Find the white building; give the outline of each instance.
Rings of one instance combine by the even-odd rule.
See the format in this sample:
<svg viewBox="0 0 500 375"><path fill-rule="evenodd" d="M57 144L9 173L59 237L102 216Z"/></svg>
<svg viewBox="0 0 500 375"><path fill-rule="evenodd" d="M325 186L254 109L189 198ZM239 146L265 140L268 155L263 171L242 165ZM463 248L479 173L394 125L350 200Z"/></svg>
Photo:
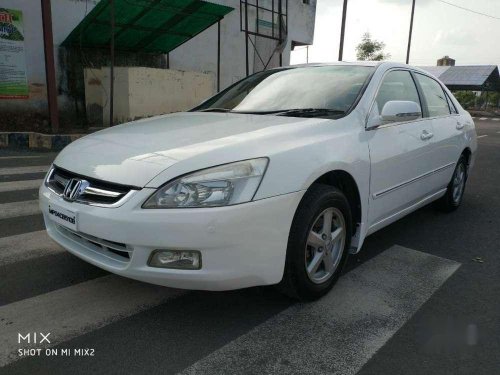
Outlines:
<svg viewBox="0 0 500 375"><path fill-rule="evenodd" d="M117 51L115 78L114 110L123 116L115 116L116 121L123 121L137 117L186 109L193 106L203 98L216 92L218 86L222 89L251 73L276 66L289 64L291 50L295 45L312 45L315 20L316 0L212 0L208 2L233 8L220 22L220 33L217 22L165 55L156 53L146 65L153 70L143 68L142 55L134 58L135 51L127 52ZM63 126L83 116L86 107L89 116L95 116L90 122L96 123L96 113L102 112L101 120L105 123L109 104L109 49L82 48L80 53L68 55L62 44L83 19L90 16L99 2L95 0L49 0L51 5L53 38L59 113ZM44 0L0 0L0 8L21 11L26 80L29 88L28 97L12 99L0 94L0 112L15 114L17 123L22 115L29 119L33 114L47 118L47 101L46 74L41 4ZM120 29L120 14L124 7L134 5L149 6L159 2L165 11L179 9L179 3L185 3L187 8L200 0L114 0L116 8L116 31ZM2 55L7 56L0 44L0 69L2 69ZM75 65L73 59L85 56ZM221 75L217 78L218 60ZM176 30L182 30L180 22ZM217 43L220 35L220 51ZM22 70L22 64L15 69ZM256 12L256 4L261 8ZM197 95L192 94L197 87ZM248 20L245 15L248 8ZM248 59L245 51L248 47ZM174 71L165 72L166 68Z"/></svg>

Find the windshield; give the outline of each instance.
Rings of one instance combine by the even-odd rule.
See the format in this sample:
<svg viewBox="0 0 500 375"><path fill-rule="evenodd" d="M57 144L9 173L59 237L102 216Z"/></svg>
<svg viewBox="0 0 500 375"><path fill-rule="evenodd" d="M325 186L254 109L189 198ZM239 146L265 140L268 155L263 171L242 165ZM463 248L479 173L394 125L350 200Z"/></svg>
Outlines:
<svg viewBox="0 0 500 375"><path fill-rule="evenodd" d="M328 117L341 115L347 112L354 104L366 80L374 68L365 66L309 66L302 67L279 69L257 73L244 79L208 100L193 110L196 111L208 111L235 112L263 114L271 113L294 116L296 115Z"/></svg>

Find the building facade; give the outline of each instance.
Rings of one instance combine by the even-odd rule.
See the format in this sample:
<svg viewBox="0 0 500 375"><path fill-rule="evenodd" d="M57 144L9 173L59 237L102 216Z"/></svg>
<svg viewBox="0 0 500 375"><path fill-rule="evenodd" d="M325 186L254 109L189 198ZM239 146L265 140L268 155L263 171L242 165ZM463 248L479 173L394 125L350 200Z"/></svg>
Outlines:
<svg viewBox="0 0 500 375"><path fill-rule="evenodd" d="M210 0L214 3L235 8L220 21L220 35L217 23L211 26L166 55L147 57L140 56L130 57L135 53L117 52L116 66L137 68L145 65L149 68L200 73L213 78L206 80L204 76L200 80L211 86L207 93L216 93L218 81L222 89L251 73L267 68L289 64L292 46L313 44L316 0L305 1L267 0ZM46 77L41 0L0 0L0 10L12 10L22 15L22 24L17 25L23 36L21 55L15 55L20 62L15 66L17 78L26 75L27 95L14 96L0 94L0 113L8 114L9 120L1 126L14 130L18 127L26 130L34 123L35 130L44 130L48 122ZM69 56L61 46L68 36L92 10L99 2L95 0L51 0L53 41L58 98L57 99L59 116L64 128L87 120L85 94L85 70L107 68L109 51L95 51L83 50ZM273 15L269 20L270 9L276 10L278 2L282 8L281 16ZM265 36L281 33L281 43ZM0 45L0 70L3 53L5 61L8 53ZM94 79L89 79L99 84L105 92L106 83ZM9 75L12 67L3 67L3 75ZM151 0L126 0L145 3ZM220 49L218 53L219 34L220 38ZM75 65L74 59L80 59ZM279 17L282 19L280 28ZM162 82L156 82L160 87Z"/></svg>

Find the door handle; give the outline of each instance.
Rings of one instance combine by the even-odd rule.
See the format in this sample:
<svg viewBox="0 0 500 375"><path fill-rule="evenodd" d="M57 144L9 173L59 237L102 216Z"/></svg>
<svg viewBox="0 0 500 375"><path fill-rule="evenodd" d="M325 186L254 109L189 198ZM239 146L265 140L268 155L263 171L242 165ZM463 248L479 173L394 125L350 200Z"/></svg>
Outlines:
<svg viewBox="0 0 500 375"><path fill-rule="evenodd" d="M433 133L429 132L426 130L424 130L421 135L421 140L428 140L432 138L433 137Z"/></svg>
<svg viewBox="0 0 500 375"><path fill-rule="evenodd" d="M458 130L460 130L464 128L465 124L458 122L457 121L456 128Z"/></svg>

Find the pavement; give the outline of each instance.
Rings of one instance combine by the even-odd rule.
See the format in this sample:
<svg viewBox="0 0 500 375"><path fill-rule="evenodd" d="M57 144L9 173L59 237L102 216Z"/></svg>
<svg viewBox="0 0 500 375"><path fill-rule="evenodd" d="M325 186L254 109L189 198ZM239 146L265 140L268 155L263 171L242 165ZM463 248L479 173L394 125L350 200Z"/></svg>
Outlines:
<svg viewBox="0 0 500 375"><path fill-rule="evenodd" d="M55 154L0 150L0 374L119 374L361 374L500 374L500 189L500 121L476 119L479 149L476 165L469 179L462 207L454 213L443 214L427 206L368 237L360 253L350 258L343 275L331 293L315 303L300 304L269 288L262 287L228 292L205 292L170 289L137 282L107 273L74 257L49 239L45 232L37 200L37 189ZM19 344L19 333L24 337Z"/></svg>

